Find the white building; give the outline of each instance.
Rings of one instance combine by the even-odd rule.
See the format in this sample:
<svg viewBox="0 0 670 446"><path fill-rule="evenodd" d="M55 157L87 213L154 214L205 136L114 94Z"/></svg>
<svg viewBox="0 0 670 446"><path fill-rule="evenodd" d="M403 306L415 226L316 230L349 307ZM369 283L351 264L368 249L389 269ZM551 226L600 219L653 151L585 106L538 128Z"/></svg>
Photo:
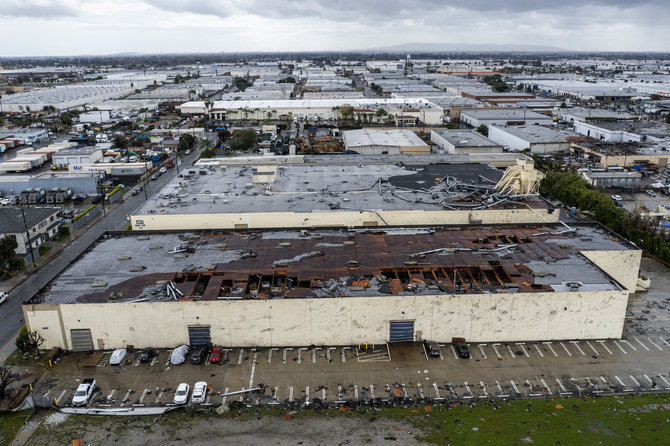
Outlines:
<svg viewBox="0 0 670 446"><path fill-rule="evenodd" d="M618 123L600 123L574 122L574 128L575 132L598 140L609 142L638 142L642 141L642 135L628 131L625 126L623 127Z"/></svg>
<svg viewBox="0 0 670 446"><path fill-rule="evenodd" d="M461 121L474 127L479 127L480 125L493 126L518 125L550 125L553 121L552 117L528 110L524 109L498 108L475 108L461 111Z"/></svg>
<svg viewBox="0 0 670 446"><path fill-rule="evenodd" d="M531 153L543 154L567 151L570 149L570 143L567 138L574 135L571 133L543 126L530 125L532 126L493 126L489 127L489 138L497 143L508 147L509 149L518 151L530 149Z"/></svg>
<svg viewBox="0 0 670 446"><path fill-rule="evenodd" d="M364 155L397 154L421 154L430 153L430 147L411 130L387 130L361 129L359 130L352 130L343 132L343 140L346 150L354 151Z"/></svg>
<svg viewBox="0 0 670 446"><path fill-rule="evenodd" d="M105 122L109 122L111 118L109 110L100 110L96 111L90 111L79 115L79 123L94 123L101 124Z"/></svg>
<svg viewBox="0 0 670 446"><path fill-rule="evenodd" d="M433 129L431 132L431 141L448 154L453 154L490 153L502 152L502 146L481 134L475 131L469 130L455 130Z"/></svg>
<svg viewBox="0 0 670 446"><path fill-rule="evenodd" d="M0 239L8 236L15 239L18 245L15 251L17 256L23 258L25 262L31 260L30 251L30 247L32 246L34 258L39 258L38 248L44 243L57 235L59 225L61 220L58 216L59 208L53 208L29 206L22 209L17 207L6 207L0 208Z"/></svg>
<svg viewBox="0 0 670 446"><path fill-rule="evenodd" d="M52 157L54 167L55 166L60 166L93 164L102 161L103 157L103 150L97 147L88 147L86 148L60 151Z"/></svg>

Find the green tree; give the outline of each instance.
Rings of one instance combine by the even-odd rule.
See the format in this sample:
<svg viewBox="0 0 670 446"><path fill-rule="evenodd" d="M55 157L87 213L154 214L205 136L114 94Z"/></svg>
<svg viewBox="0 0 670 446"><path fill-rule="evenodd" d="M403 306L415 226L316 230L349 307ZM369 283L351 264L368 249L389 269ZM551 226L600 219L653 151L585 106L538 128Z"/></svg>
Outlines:
<svg viewBox="0 0 670 446"><path fill-rule="evenodd" d="M277 83L296 83L296 79L294 77L288 76L288 77L278 80Z"/></svg>
<svg viewBox="0 0 670 446"><path fill-rule="evenodd" d="M252 84L250 81L243 77L235 77L233 81L233 84L241 91L245 91L247 87L248 89Z"/></svg>
<svg viewBox="0 0 670 446"><path fill-rule="evenodd" d="M230 131L226 129L221 129L223 130L219 130L217 134L218 138L218 143L217 145L219 146L224 142L228 141L232 135Z"/></svg>
<svg viewBox="0 0 670 446"><path fill-rule="evenodd" d="M488 128L486 125L482 124L481 125L477 127L476 131L485 136L488 136Z"/></svg>
<svg viewBox="0 0 670 446"><path fill-rule="evenodd" d="M339 110L342 117L346 119L353 117L354 113L354 107L348 104L346 104L341 106Z"/></svg>
<svg viewBox="0 0 670 446"><path fill-rule="evenodd" d="M0 400L4 398L5 394L6 387L15 381L12 375L11 371L8 367L2 366L0 369Z"/></svg>
<svg viewBox="0 0 670 446"><path fill-rule="evenodd" d="M19 350L25 353L30 353L34 351L36 355L39 355L39 349L46 341L38 331L29 331L24 325L20 330L20 332L16 339L16 345Z"/></svg>
<svg viewBox="0 0 670 446"><path fill-rule="evenodd" d="M16 239L12 237L6 236L0 240L0 278L5 278L11 273L12 269L12 262L15 256L15 251L18 246Z"/></svg>
<svg viewBox="0 0 670 446"><path fill-rule="evenodd" d="M191 149L195 145L196 139L192 134L182 134L179 138L178 151L182 151Z"/></svg>
<svg viewBox="0 0 670 446"><path fill-rule="evenodd" d="M230 141L230 146L231 150L238 151L247 151L255 147L257 140L257 135L255 130L251 129L245 129L243 130L237 130L233 132Z"/></svg>

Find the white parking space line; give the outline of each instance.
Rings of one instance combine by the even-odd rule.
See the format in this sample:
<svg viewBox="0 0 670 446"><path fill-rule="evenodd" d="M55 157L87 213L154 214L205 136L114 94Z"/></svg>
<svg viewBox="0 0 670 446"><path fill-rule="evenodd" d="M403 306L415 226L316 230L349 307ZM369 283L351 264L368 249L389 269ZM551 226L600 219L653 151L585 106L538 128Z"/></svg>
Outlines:
<svg viewBox="0 0 670 446"><path fill-rule="evenodd" d="M647 338L651 344L659 350L662 351L663 349L658 345L650 338L649 337Z"/></svg>
<svg viewBox="0 0 670 446"><path fill-rule="evenodd" d="M666 346L670 347L670 343L669 343L663 338L659 338Z"/></svg>
<svg viewBox="0 0 670 446"><path fill-rule="evenodd" d="M243 359L243 355L244 349L240 349L239 353L238 360L237 364L239 365L241 364Z"/></svg>
<svg viewBox="0 0 670 446"><path fill-rule="evenodd" d="M153 366L156 362L158 357L157 355L153 357L151 362L150 365L151 366Z"/></svg>
<svg viewBox="0 0 670 446"><path fill-rule="evenodd" d="M67 392L67 389L64 389L56 399L56 403L59 405L60 405L64 397Z"/></svg>
<svg viewBox="0 0 670 446"><path fill-rule="evenodd" d="M322 388L322 401L326 401L326 389L324 388Z"/></svg>
<svg viewBox="0 0 670 446"><path fill-rule="evenodd" d="M520 395L520 393L514 381L512 380L510 381L512 386L514 390L517 395Z"/></svg>
<svg viewBox="0 0 670 446"><path fill-rule="evenodd" d="M650 351L650 349L645 345L636 337L634 337L635 341L639 343L642 347L648 351Z"/></svg>
<svg viewBox="0 0 670 446"><path fill-rule="evenodd" d="M268 354L267 363L270 364L271 364L272 357L272 353L273 351L277 351L280 349L276 348L272 348L268 349Z"/></svg>
<svg viewBox="0 0 670 446"><path fill-rule="evenodd" d="M544 358L544 355L537 344L533 344L533 345L537 352L540 356L542 358Z"/></svg>
<svg viewBox="0 0 670 446"><path fill-rule="evenodd" d="M585 352L583 351L579 345L579 341L570 341L570 343L574 345L583 356L586 356Z"/></svg>
<svg viewBox="0 0 670 446"><path fill-rule="evenodd" d="M553 342L543 342L543 344L547 346L553 354L553 355L557 357L558 355L553 348L552 343Z"/></svg>
<svg viewBox="0 0 670 446"><path fill-rule="evenodd" d="M160 403L160 399L162 396L163 392L157 389L157 392L156 397L154 401L155 406L156 405Z"/></svg>
<svg viewBox="0 0 670 446"><path fill-rule="evenodd" d="M633 375L629 375L629 376L634 383L637 387L641 387L639 383L635 378Z"/></svg>
<svg viewBox="0 0 670 446"><path fill-rule="evenodd" d="M623 339L619 342L625 343L631 348L635 351L637 351L637 347L636 349L629 341Z"/></svg>
<svg viewBox="0 0 670 446"><path fill-rule="evenodd" d="M310 388L311 387L307 386L305 391L306 393L306 402L309 402L310 394Z"/></svg>
<svg viewBox="0 0 670 446"><path fill-rule="evenodd" d="M114 395L116 391L116 389L113 389L107 396L107 402L109 402L113 400Z"/></svg>
<svg viewBox="0 0 670 446"><path fill-rule="evenodd" d="M498 389L498 397L504 398L509 396L505 390L501 387L500 383L496 380L495 383Z"/></svg>
<svg viewBox="0 0 670 446"><path fill-rule="evenodd" d="M505 346L507 349L510 355L513 359L516 358L516 357L511 348L509 344L505 344Z"/></svg>
<svg viewBox="0 0 670 446"><path fill-rule="evenodd" d="M486 359L487 359L487 357L483 349L483 347L487 345L488 344L479 344L478 347L483 358Z"/></svg>
<svg viewBox="0 0 670 446"><path fill-rule="evenodd" d="M120 406L125 406L125 405L128 400L130 394L132 390L133 389L128 389L128 390L124 397L123 398L121 403Z"/></svg>
<svg viewBox="0 0 670 446"><path fill-rule="evenodd" d="M547 391L549 395L553 395L553 393L549 387L546 383L544 379L540 379L541 382Z"/></svg>
<svg viewBox="0 0 670 446"><path fill-rule="evenodd" d="M560 379L557 378L555 379L560 389L559 393L561 396L566 395L572 395L572 392L568 391L567 390L564 386Z"/></svg>
<svg viewBox="0 0 670 446"><path fill-rule="evenodd" d="M559 342L562 347L568 355L569 356L571 357L572 355L571 353L567 348L563 342Z"/></svg>
<svg viewBox="0 0 670 446"><path fill-rule="evenodd" d="M571 377L570 380L576 388L577 390L580 394L580 397L583 389L580 387L575 379Z"/></svg>
<svg viewBox="0 0 670 446"><path fill-rule="evenodd" d="M488 398L488 396L489 396L486 388L483 382L484 381L480 381L481 391L482 389L483 395L480 395L480 398Z"/></svg>
<svg viewBox="0 0 670 446"><path fill-rule="evenodd" d="M624 393L625 392L629 392L633 390L633 389L628 388L628 387L619 377L615 375L615 378L623 388Z"/></svg>
<svg viewBox="0 0 670 446"><path fill-rule="evenodd" d="M316 361L317 351L323 349L320 347L315 347L312 351L312 362L315 363Z"/></svg>
<svg viewBox="0 0 670 446"><path fill-rule="evenodd" d="M665 377L660 374L656 375L663 380L663 381L666 385L665 390L669 390L670 388L670 383Z"/></svg>
<svg viewBox="0 0 670 446"><path fill-rule="evenodd" d="M422 385L419 383L417 383L417 389L419 393L419 395L421 399L425 398L424 396L423 389Z"/></svg>
<svg viewBox="0 0 670 446"><path fill-rule="evenodd" d="M286 363L287 351L291 351L294 349L292 348L284 348L283 351L283 361L284 365Z"/></svg>
<svg viewBox="0 0 670 446"><path fill-rule="evenodd" d="M374 385L370 385L370 390L371 398L374 399L375 399L375 396Z"/></svg>
<svg viewBox="0 0 670 446"><path fill-rule="evenodd" d="M443 399L440 395L438 387L436 383L434 383L432 384L434 389L435 395L435 399L437 400L441 400Z"/></svg>
<svg viewBox="0 0 670 446"><path fill-rule="evenodd" d="M168 350L167 354L168 352L166 363L165 361L165 366L168 366L170 363L171 355L173 351L174 350Z"/></svg>
<svg viewBox="0 0 670 446"><path fill-rule="evenodd" d="M346 358L345 351L351 348L349 347L343 347L341 350L341 358L343 363L346 362Z"/></svg>
<svg viewBox="0 0 670 446"><path fill-rule="evenodd" d="M292 402L293 402L293 395L294 389L291 385L291 387L289 387L289 401Z"/></svg>
<svg viewBox="0 0 670 446"><path fill-rule="evenodd" d="M459 359L455 349L453 345L451 344L450 343L450 347L455 359Z"/></svg>
<svg viewBox="0 0 670 446"><path fill-rule="evenodd" d="M542 396L542 394L541 393L537 393L533 390L533 386L531 382L527 379L525 381L528 387L529 391L529 396Z"/></svg>
<svg viewBox="0 0 670 446"><path fill-rule="evenodd" d="M405 384L403 382L401 385L402 389L403 397L405 398L409 397L408 396Z"/></svg>
<svg viewBox="0 0 670 446"><path fill-rule="evenodd" d="M516 343L516 345L521 347L522 350L526 357L530 358L529 354L528 353L525 348L525 343Z"/></svg>
<svg viewBox="0 0 670 446"><path fill-rule="evenodd" d="M603 340L598 340L595 342L600 343L600 345L611 355L613 355L613 352L609 349L605 343L607 341Z"/></svg>
<svg viewBox="0 0 670 446"><path fill-rule="evenodd" d="M625 354L628 354L621 346L616 340L612 340L615 345Z"/></svg>
<svg viewBox="0 0 670 446"><path fill-rule="evenodd" d="M331 351L337 350L336 349L336 347L328 347L327 350L327 360L330 364L331 360Z"/></svg>
<svg viewBox="0 0 670 446"><path fill-rule="evenodd" d="M244 398L245 394L243 393L241 393L239 399L240 402L244 401ZM242 387L242 391L246 390L246 388L244 387Z"/></svg>
<svg viewBox="0 0 670 446"><path fill-rule="evenodd" d="M651 389L654 390L659 390L659 388L653 380L651 380L649 376L645 374L643 376L649 383Z"/></svg>
<svg viewBox="0 0 670 446"><path fill-rule="evenodd" d="M222 405L224 405L226 404L227 396L223 396L222 399ZM225 388L224 393L225 394L227 394L229 392L229 388ZM292 387L291 389L291 394L292 392Z"/></svg>
<svg viewBox="0 0 670 446"><path fill-rule="evenodd" d="M359 400L359 395L358 386L356 385L354 385L354 400L357 401Z"/></svg>
<svg viewBox="0 0 670 446"><path fill-rule="evenodd" d="M298 348L298 364L301 364L302 362L302 352L309 350L306 348Z"/></svg>
<svg viewBox="0 0 670 446"><path fill-rule="evenodd" d="M143 401L146 396L150 390L151 389L144 389L144 390L139 400L139 403L140 405L143 404Z"/></svg>
<svg viewBox="0 0 670 446"><path fill-rule="evenodd" d="M591 349L594 353L594 354L599 356L600 355L599 353L590 342L591 341L586 341L587 344Z"/></svg>
<svg viewBox="0 0 670 446"><path fill-rule="evenodd" d="M250 376L249 387L250 389L253 388L253 384L255 371L255 367L257 362L257 357L258 353L256 352L255 351L253 355L252 366Z"/></svg>
<svg viewBox="0 0 670 446"><path fill-rule="evenodd" d="M140 361L139 356L135 361L133 365L137 367L138 365L139 367Z"/></svg>
<svg viewBox="0 0 670 446"><path fill-rule="evenodd" d="M502 358L496 347L500 345L499 343L494 343L496 344L492 344L492 347L495 353L499 360L502 360Z"/></svg>
<svg viewBox="0 0 670 446"><path fill-rule="evenodd" d="M465 388L468 393L468 394L463 396L462 398L465 399L469 399L473 398L473 395L468 383L466 382L464 382Z"/></svg>

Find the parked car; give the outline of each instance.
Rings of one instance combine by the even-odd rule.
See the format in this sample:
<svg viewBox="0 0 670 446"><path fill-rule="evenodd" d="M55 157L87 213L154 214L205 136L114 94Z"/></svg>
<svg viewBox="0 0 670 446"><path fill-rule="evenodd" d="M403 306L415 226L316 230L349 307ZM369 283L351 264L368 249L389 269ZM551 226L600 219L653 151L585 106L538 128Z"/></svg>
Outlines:
<svg viewBox="0 0 670 446"><path fill-rule="evenodd" d="M429 342L427 346L427 352L430 357L439 357L441 356L441 352L437 343L433 342Z"/></svg>
<svg viewBox="0 0 670 446"><path fill-rule="evenodd" d="M4 303L8 298L8 293L4 292L0 292L0 304Z"/></svg>
<svg viewBox="0 0 670 446"><path fill-rule="evenodd" d="M223 350L220 346L215 346L211 351L209 360L211 364L215 364L220 363Z"/></svg>
<svg viewBox="0 0 670 446"><path fill-rule="evenodd" d="M191 151L190 150L186 150L185 153L185 155L190 155Z"/></svg>
<svg viewBox="0 0 670 446"><path fill-rule="evenodd" d="M654 197L658 196L657 195L655 191L651 190L646 190L646 192L649 196Z"/></svg>
<svg viewBox="0 0 670 446"><path fill-rule="evenodd" d="M155 350L151 349L144 349L140 354L140 362L144 363L151 362L156 355L156 354Z"/></svg>
<svg viewBox="0 0 670 446"><path fill-rule="evenodd" d="M157 179L160 176L156 173L155 173L151 175L150 180L152 180L152 181Z"/></svg>
<svg viewBox="0 0 670 446"><path fill-rule="evenodd" d="M613 194L612 196L611 194L611 198L615 201L622 201L622 197L621 196L617 194Z"/></svg>
<svg viewBox="0 0 670 446"><path fill-rule="evenodd" d="M117 349L113 351L111 356L109 360L109 364L112 365L120 365L123 361L125 358L127 354L127 350L125 349Z"/></svg>
<svg viewBox="0 0 670 446"><path fill-rule="evenodd" d="M73 396L72 405L77 406L81 406L87 404L95 388L96 382L95 378L89 378L87 379L83 379L81 383L78 387Z"/></svg>
<svg viewBox="0 0 670 446"><path fill-rule="evenodd" d="M207 395L207 382L196 382L193 388L191 399L191 403L197 404L204 403L206 399Z"/></svg>
<svg viewBox="0 0 670 446"><path fill-rule="evenodd" d="M174 365L182 364L185 360L187 354L190 348L186 345L181 345L173 350L170 360L170 363Z"/></svg>
<svg viewBox="0 0 670 446"><path fill-rule="evenodd" d="M167 168L165 167L161 167L159 170L160 174L163 174L167 172Z"/></svg>
<svg viewBox="0 0 670 446"><path fill-rule="evenodd" d="M189 385L186 383L180 383L177 388L173 400L173 404L184 404L187 402L190 389Z"/></svg>
<svg viewBox="0 0 670 446"><path fill-rule="evenodd" d="M470 354L468 346L465 342L458 342L455 347L461 359L466 359L470 358Z"/></svg>
<svg viewBox="0 0 670 446"><path fill-rule="evenodd" d="M195 364L199 364L204 362L211 348L211 344L207 344L202 346L194 347L191 353L191 363Z"/></svg>

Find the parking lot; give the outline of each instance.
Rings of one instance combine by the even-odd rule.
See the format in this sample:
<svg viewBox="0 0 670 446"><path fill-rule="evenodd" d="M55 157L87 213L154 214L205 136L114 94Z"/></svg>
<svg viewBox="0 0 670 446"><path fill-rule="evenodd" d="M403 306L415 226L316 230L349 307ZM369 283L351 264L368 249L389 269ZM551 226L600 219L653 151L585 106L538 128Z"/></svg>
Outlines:
<svg viewBox="0 0 670 446"><path fill-rule="evenodd" d="M555 396L567 397L571 396L670 391L670 342L664 337L633 337L623 340L568 341L555 342L470 344L470 359L460 359L451 344L440 345L441 357L428 357L421 343L394 344L363 347L359 354L358 346L339 346L306 348L246 349L242 348L226 349L222 364L191 364L171 365L170 360L171 350L163 350L149 363L140 363L138 351L129 353L121 366L108 365L110 353L106 353L95 367L81 366L88 358L83 354L70 354L47 372L35 390L35 394L62 407L69 406L78 382L70 377L96 378L98 389L89 402L88 407L113 408L171 406L175 389L180 382L206 381L212 389L202 406L218 406L235 400L250 404L275 405L368 403L406 399L420 401L443 401Z"/></svg>

